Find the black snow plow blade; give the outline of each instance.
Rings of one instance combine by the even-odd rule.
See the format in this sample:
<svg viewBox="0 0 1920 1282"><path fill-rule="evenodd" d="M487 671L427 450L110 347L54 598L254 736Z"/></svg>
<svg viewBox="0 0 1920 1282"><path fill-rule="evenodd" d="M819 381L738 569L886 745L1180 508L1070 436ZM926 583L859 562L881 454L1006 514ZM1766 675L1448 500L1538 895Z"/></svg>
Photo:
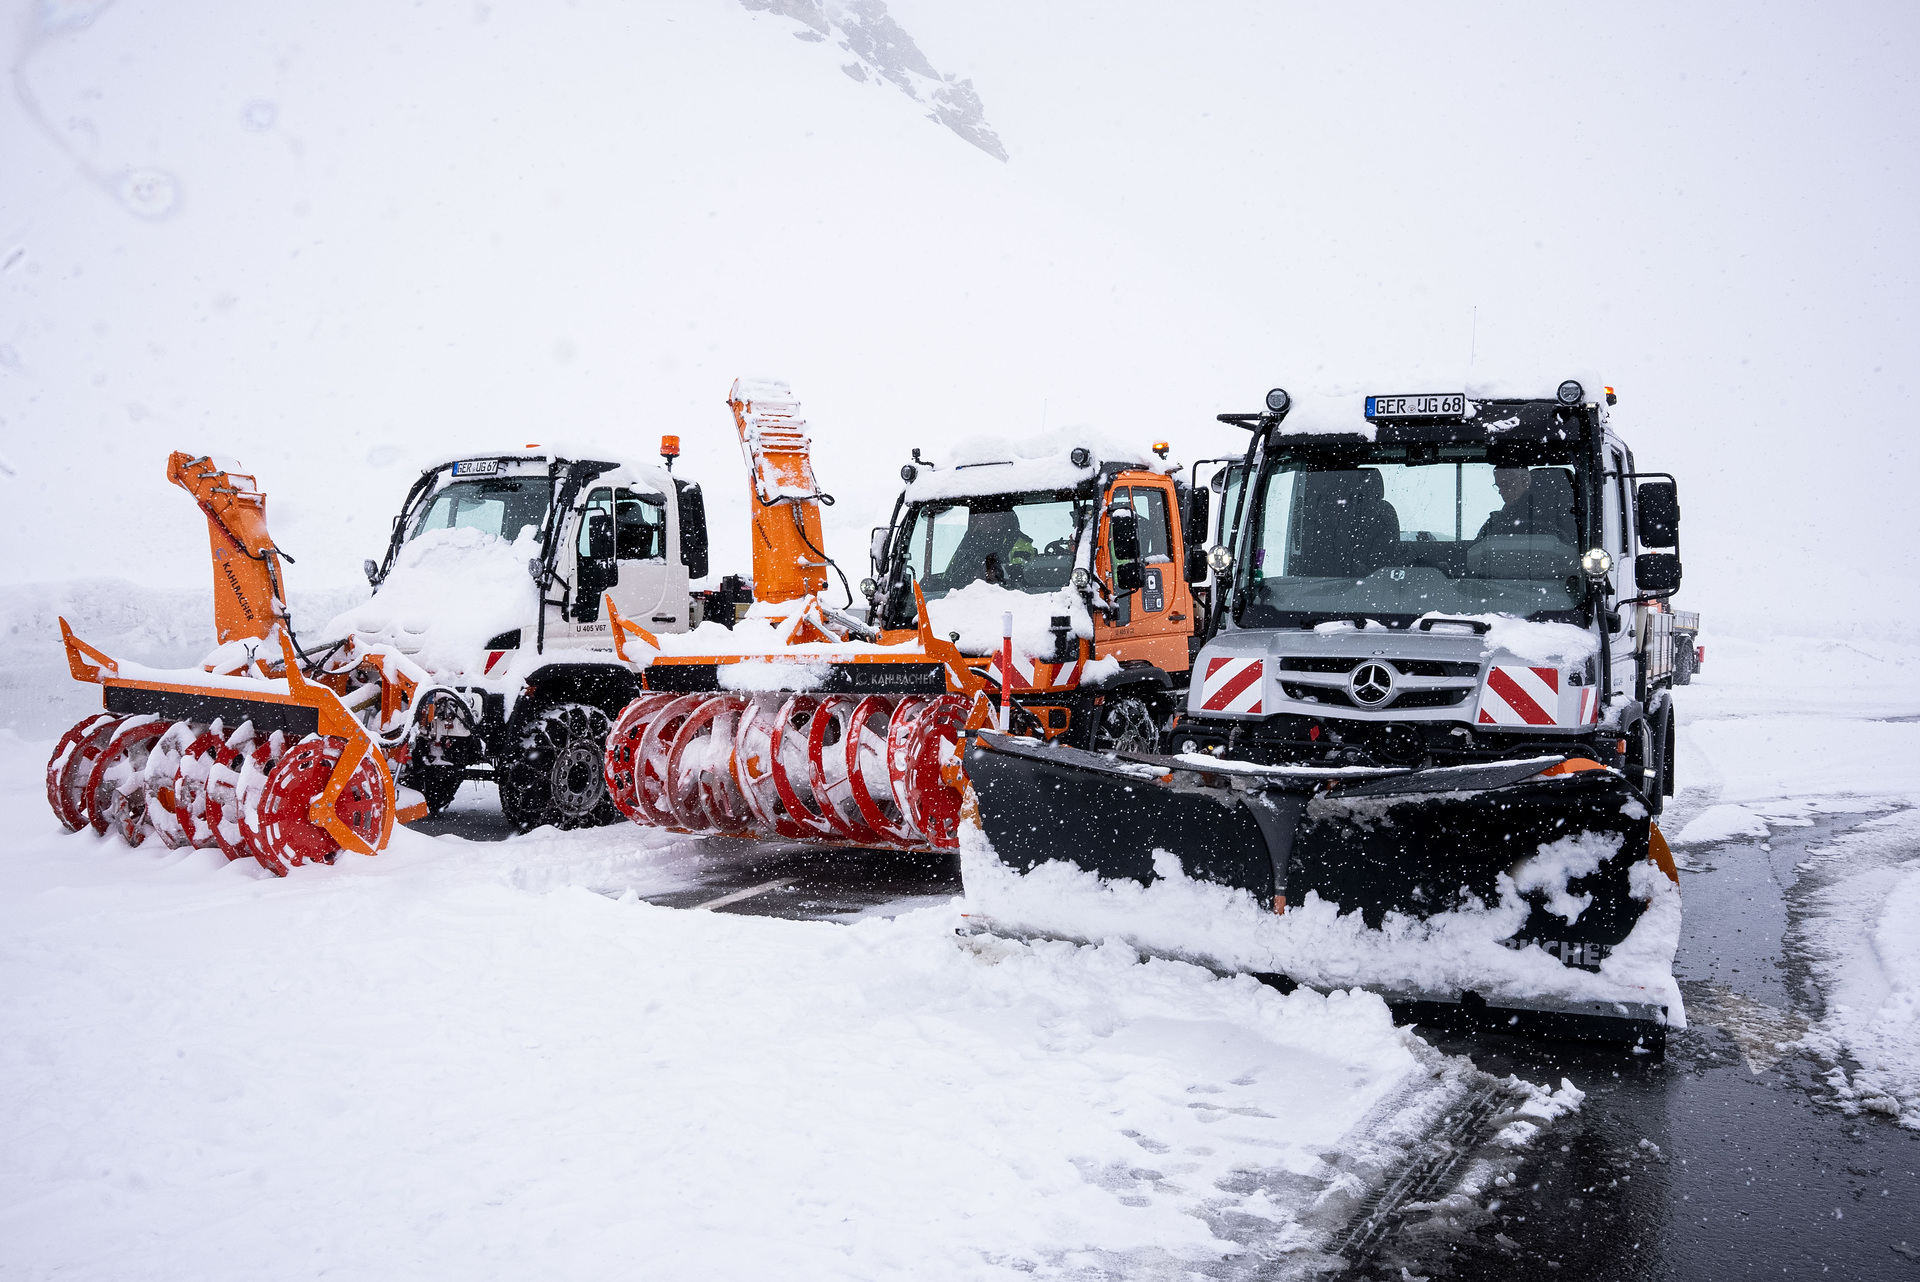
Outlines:
<svg viewBox="0 0 1920 1282"><path fill-rule="evenodd" d="M1258 903L1300 905L1310 891L1378 931L1389 912L1422 919L1463 907L1467 894L1488 905L1499 901L1501 876L1559 839L1593 833L1618 849L1595 869L1566 883L1566 894L1592 898L1572 923L1549 911L1544 894L1528 893L1529 915L1506 946L1537 944L1566 965L1591 970L1632 931L1646 904L1630 891L1629 874L1649 853L1650 819L1638 795L1618 772L1598 769L1541 777L1561 756L1419 770L1266 767L1224 760L1216 767L1150 754L1101 754L984 731L969 742L965 764L983 830L1000 862L1023 873L1046 861L1065 860L1103 878L1153 882L1155 850L1177 855L1187 876L1245 890ZM1472 990L1437 992L1368 983L1403 1015L1429 1024L1462 1020L1551 1035L1658 1043L1663 1041L1664 1006L1557 999L1484 999Z"/></svg>

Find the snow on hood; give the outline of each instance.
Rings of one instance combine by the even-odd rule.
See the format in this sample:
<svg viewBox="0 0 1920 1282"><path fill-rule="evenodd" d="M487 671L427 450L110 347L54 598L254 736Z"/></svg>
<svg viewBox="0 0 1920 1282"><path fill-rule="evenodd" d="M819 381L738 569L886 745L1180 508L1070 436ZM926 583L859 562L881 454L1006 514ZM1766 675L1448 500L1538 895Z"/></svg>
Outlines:
<svg viewBox="0 0 1920 1282"><path fill-rule="evenodd" d="M532 624L534 589L526 565L541 552L537 537L529 530L512 543L476 529L453 528L426 532L403 546L386 579L370 600L335 617L324 631L329 638L355 633L374 643L391 644L442 678L482 670L484 643L499 633Z"/></svg>
<svg viewBox="0 0 1920 1282"><path fill-rule="evenodd" d="M1091 617L1078 595L1069 588L1050 593L1026 593L982 581L978 581L927 600L928 619L935 636L950 639L953 632L960 635L955 643L964 654L997 653L1003 640L1003 614L1012 613L1016 652L1045 658L1055 651L1051 622L1054 616L1067 616L1072 622L1072 636L1092 637Z"/></svg>
<svg viewBox="0 0 1920 1282"><path fill-rule="evenodd" d="M1089 426L1063 427L1017 441L996 436L981 436L962 440L928 464L918 465L918 476L904 490L908 502L1039 490L1070 489L1092 479L1103 465L1116 463L1165 473L1172 465L1157 459L1144 443L1130 445ZM1070 456L1075 448L1086 448L1091 456L1086 467L1074 466Z"/></svg>
<svg viewBox="0 0 1920 1282"><path fill-rule="evenodd" d="M1489 629L1483 636L1483 655L1492 656L1503 653L1528 663L1567 666L1579 664L1598 652L1598 637L1587 628L1565 623L1527 620L1511 614L1476 614L1430 613L1420 617L1435 619L1431 631L1444 636L1453 629L1454 621L1484 623Z"/></svg>

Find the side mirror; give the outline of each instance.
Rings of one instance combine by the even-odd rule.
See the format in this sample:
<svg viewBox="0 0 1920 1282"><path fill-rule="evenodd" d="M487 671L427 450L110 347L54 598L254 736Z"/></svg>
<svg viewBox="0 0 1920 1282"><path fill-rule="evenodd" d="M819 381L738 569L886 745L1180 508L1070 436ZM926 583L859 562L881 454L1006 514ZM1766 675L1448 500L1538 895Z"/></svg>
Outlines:
<svg viewBox="0 0 1920 1282"><path fill-rule="evenodd" d="M1183 542L1185 549L1185 580L1191 584L1203 581L1207 573L1205 550L1208 540L1211 510L1211 491L1204 489L1194 489L1189 492L1183 528Z"/></svg>
<svg viewBox="0 0 1920 1282"><path fill-rule="evenodd" d="M1670 593L1678 590L1681 584L1682 572L1681 563L1676 553L1642 553L1635 558L1634 573L1636 591L1641 594L1653 594Z"/></svg>
<svg viewBox="0 0 1920 1282"><path fill-rule="evenodd" d="M1677 547L1680 512L1675 483L1668 481L1654 481L1637 486L1636 497L1637 514L1636 527L1640 544L1655 547Z"/></svg>
<svg viewBox="0 0 1920 1282"><path fill-rule="evenodd" d="M886 567L886 554L890 527L874 527L870 535L870 565L875 578L884 580Z"/></svg>
<svg viewBox="0 0 1920 1282"><path fill-rule="evenodd" d="M363 561L363 569L366 577L371 585L377 585L379 574L379 563L370 558Z"/></svg>
<svg viewBox="0 0 1920 1282"><path fill-rule="evenodd" d="M690 579L699 580L709 574L709 543L703 495L698 483L676 479L681 560L687 568Z"/></svg>
<svg viewBox="0 0 1920 1282"><path fill-rule="evenodd" d="M1144 585L1144 567L1141 560L1136 514L1132 506L1115 503L1109 510L1109 542L1112 559L1113 585L1115 592L1124 595L1138 590Z"/></svg>
<svg viewBox="0 0 1920 1282"><path fill-rule="evenodd" d="M615 560L615 534L612 514L596 512L588 515L588 555L592 560L605 562Z"/></svg>

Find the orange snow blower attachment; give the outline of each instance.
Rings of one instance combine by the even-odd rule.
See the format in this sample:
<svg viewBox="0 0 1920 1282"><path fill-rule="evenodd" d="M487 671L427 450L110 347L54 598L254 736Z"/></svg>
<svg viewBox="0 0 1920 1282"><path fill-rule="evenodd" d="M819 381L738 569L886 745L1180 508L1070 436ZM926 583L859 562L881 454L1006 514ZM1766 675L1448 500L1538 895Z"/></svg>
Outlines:
<svg viewBox="0 0 1920 1282"><path fill-rule="evenodd" d="M396 651L343 643L315 658L300 655L292 633L278 568L279 552L266 528L265 499L250 476L201 456L176 451L169 459L167 478L192 494L208 520L213 563L217 650L200 669L155 669L115 659L77 637L63 617L60 625L72 675L102 687L104 714L85 719L62 736L47 766L48 800L64 827L117 833L131 846L154 836L166 846L218 848L230 859L251 857L278 876L303 863L332 863L342 849L372 856L388 844L394 824L425 816L425 801L396 787L388 755L403 760L409 722L430 678Z"/></svg>
<svg viewBox="0 0 1920 1282"><path fill-rule="evenodd" d="M745 455L753 500L753 579L755 599L769 604L796 601L823 592L827 584L820 504L832 500L819 492L810 461L810 441L797 404L784 384L736 380L729 398Z"/></svg>
<svg viewBox="0 0 1920 1282"><path fill-rule="evenodd" d="M191 494L207 518L214 580L216 643L222 645L237 639L266 639L274 625L285 618L284 596L277 567L278 550L267 529L264 494L259 491L255 477L216 465L212 458L176 451L168 458L166 478Z"/></svg>

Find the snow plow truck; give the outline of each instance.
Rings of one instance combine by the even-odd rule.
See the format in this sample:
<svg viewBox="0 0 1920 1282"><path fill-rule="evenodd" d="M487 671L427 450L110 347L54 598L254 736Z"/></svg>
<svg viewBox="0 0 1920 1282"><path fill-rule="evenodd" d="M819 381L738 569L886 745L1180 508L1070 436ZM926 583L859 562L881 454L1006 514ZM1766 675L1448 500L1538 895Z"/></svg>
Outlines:
<svg viewBox="0 0 1920 1282"><path fill-rule="evenodd" d="M1041 445L984 442L942 458L907 461L890 523L872 532L872 573L839 609L827 604L831 561L822 547L821 506L831 502L814 477L807 425L787 384L743 378L729 395L750 482L754 602L730 633L709 627L683 637L659 636L614 608L620 653L643 666L645 691L623 710L608 740L606 778L616 806L642 826L855 847L954 850L964 802L962 740L987 725L1091 750L1154 750L1185 699L1200 609L1189 583L1208 574L1203 552L1209 495L1181 484L1163 443L1150 450L1099 443L1088 432Z"/></svg>
<svg viewBox="0 0 1920 1282"><path fill-rule="evenodd" d="M287 609L280 553L267 528L265 494L238 464L176 451L166 476L193 496L208 521L214 575L216 648L198 670L156 670L105 655L61 626L73 676L103 686L103 714L80 721L59 740L46 772L49 801L64 826L117 832L131 845L153 836L169 846L217 846L231 858L252 857L279 875L304 862L332 862L341 848L371 855L386 845L393 827L444 807L465 778L496 780L504 811L520 827L575 827L618 819L606 793L602 761L609 722L640 688L639 670L615 654L609 614L622 608L663 632L686 631L702 612L688 582L707 573L704 508L698 485L670 475L678 438L667 437L665 467L592 460L590 453L532 446L447 460L424 470L397 515L384 559L365 563L373 597L302 639Z"/></svg>
<svg viewBox="0 0 1920 1282"><path fill-rule="evenodd" d="M1654 821L1674 787L1672 683L1687 671L1667 600L1680 587L1679 506L1672 476L1643 471L1607 421L1615 396L1570 379L1544 398L1484 398L1457 393L1328 398L1299 414L1285 390L1270 391L1264 412L1218 416L1251 433L1246 454L1212 478L1220 506L1209 604L1183 706L1156 752L1096 752L984 727L970 738L964 765L988 851L967 876L983 927L1072 938L1119 935L1153 951L1326 987L1369 986L1429 1019L1491 1009L1498 1023L1654 1042L1683 1017L1670 971L1678 924L1677 875ZM1231 891L1236 903L1185 916L1152 908L1154 883L1169 878ZM1076 900L1062 867L1100 879ZM1026 887L1054 870L1049 895Z"/></svg>

